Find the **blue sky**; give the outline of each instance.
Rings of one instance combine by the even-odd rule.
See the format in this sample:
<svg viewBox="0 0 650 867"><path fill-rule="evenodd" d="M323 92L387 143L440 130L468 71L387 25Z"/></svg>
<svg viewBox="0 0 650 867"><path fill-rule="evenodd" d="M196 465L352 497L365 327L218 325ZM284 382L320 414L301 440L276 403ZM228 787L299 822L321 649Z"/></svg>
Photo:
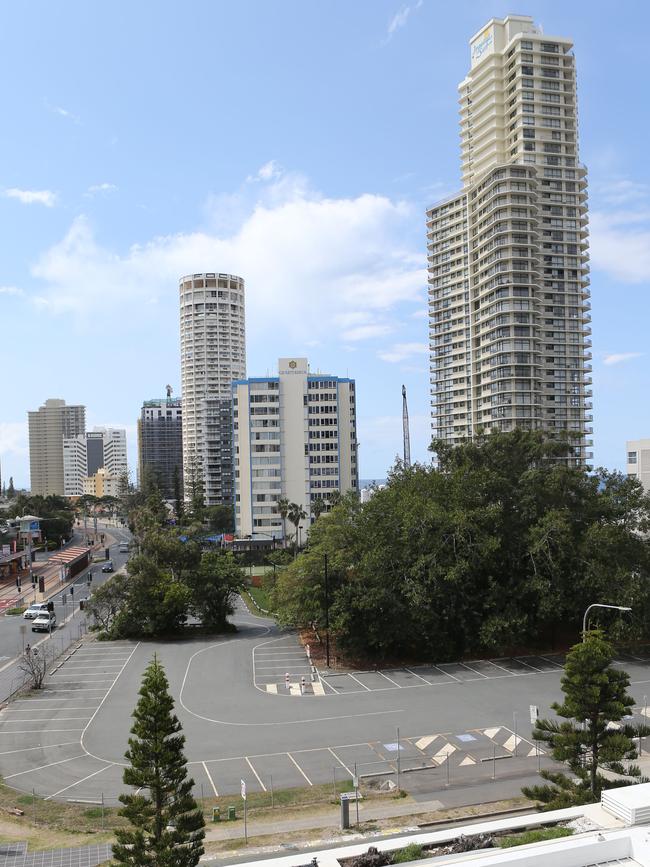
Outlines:
<svg viewBox="0 0 650 867"><path fill-rule="evenodd" d="M0 440L3 477L28 485L26 413L52 396L87 405L87 423L127 426L135 466L135 425L142 399L162 395L168 381L179 391L177 276L212 269L241 274L247 281L248 375L274 371L279 356L305 354L315 369L357 378L361 476L382 477L401 447L401 383L408 385L414 458L426 459L429 427L424 208L460 186L456 88L469 66L468 39L487 19L513 11L508 3L373 0L188 2L79 2L4 4L0 30L4 122L0 138L0 322L3 393ZM514 9L533 16L548 33L573 37L578 67L581 160L589 167L591 226L594 380L594 451L596 464L622 468L626 439L650 435L650 408L645 395L649 366L645 337L650 317L650 205L647 41L650 5L628 0L620 16L601 0L548 1Z"/></svg>

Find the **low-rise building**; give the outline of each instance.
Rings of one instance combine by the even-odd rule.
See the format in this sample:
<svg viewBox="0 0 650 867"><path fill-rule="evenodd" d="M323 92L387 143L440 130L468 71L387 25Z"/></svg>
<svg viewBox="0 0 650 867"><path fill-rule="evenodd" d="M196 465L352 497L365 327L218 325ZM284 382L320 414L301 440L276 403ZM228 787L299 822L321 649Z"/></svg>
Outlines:
<svg viewBox="0 0 650 867"><path fill-rule="evenodd" d="M637 478L642 484L646 492L650 491L650 439L641 439L626 442L626 469L628 477Z"/></svg>

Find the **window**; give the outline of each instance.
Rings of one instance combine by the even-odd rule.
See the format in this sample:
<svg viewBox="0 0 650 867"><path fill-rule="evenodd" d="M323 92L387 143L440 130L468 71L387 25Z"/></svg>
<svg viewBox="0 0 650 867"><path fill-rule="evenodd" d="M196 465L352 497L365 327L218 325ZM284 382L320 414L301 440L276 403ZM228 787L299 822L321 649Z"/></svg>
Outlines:
<svg viewBox="0 0 650 867"><path fill-rule="evenodd" d="M628 464L636 464L637 462L637 452L635 451L630 451L632 452L628 452L627 460Z"/></svg>

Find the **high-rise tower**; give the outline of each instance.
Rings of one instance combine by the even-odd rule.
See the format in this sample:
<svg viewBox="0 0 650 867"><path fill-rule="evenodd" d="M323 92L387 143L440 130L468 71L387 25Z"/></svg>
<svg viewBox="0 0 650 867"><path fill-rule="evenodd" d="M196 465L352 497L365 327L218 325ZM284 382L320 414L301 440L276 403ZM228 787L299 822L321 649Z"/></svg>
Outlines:
<svg viewBox="0 0 650 867"><path fill-rule="evenodd" d="M198 478L203 482L206 505L232 504L232 426L214 422L220 411L214 401L224 400L229 411L232 381L245 378L246 371L244 280L238 276L214 273L203 273L182 277L179 284L181 356L183 468L185 497L191 497L194 483Z"/></svg>
<svg viewBox="0 0 650 867"><path fill-rule="evenodd" d="M471 70L459 86L463 190L431 208L427 214L430 312L432 434L453 444L484 430L540 429L552 433L567 431L575 436L575 459L580 464L589 459L591 423L589 296L588 279L586 170L578 158L575 60L570 39L545 36L528 16L510 16L492 20L470 40Z"/></svg>
<svg viewBox="0 0 650 867"><path fill-rule="evenodd" d="M65 401L60 399L48 399L40 409L28 412L31 494L46 496L50 494L65 495L66 491L64 468L64 438L70 438L85 434L85 407L80 405L66 405Z"/></svg>

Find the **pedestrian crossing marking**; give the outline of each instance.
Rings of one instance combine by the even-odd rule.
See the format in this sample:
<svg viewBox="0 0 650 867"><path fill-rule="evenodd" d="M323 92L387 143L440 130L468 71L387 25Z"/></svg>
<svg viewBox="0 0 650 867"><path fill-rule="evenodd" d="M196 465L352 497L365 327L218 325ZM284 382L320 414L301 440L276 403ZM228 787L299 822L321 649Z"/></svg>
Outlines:
<svg viewBox="0 0 650 867"><path fill-rule="evenodd" d="M324 688L321 682L314 682L312 686L313 690L313 694L321 696L325 694Z"/></svg>
<svg viewBox="0 0 650 867"><path fill-rule="evenodd" d="M522 740L519 736L512 734L502 746L505 749L512 753Z"/></svg>
<svg viewBox="0 0 650 867"><path fill-rule="evenodd" d="M298 696L302 694L300 684L289 684L289 688L291 696Z"/></svg>

